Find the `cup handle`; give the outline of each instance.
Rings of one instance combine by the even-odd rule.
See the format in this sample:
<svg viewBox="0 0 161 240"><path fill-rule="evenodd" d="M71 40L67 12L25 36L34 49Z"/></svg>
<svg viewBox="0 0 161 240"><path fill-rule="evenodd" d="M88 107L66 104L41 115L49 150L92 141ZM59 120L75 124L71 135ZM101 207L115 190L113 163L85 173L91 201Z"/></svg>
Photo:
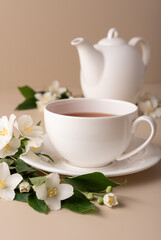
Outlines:
<svg viewBox="0 0 161 240"><path fill-rule="evenodd" d="M157 127L155 120L152 117L148 116L140 116L142 117L138 117L133 123L132 128L132 134L134 134L136 130L136 128L139 122L144 121L148 122L151 128L151 132L147 140L144 141L146 142L143 142L140 146L128 153L124 154L123 154L117 158L115 159L118 160L123 160L128 158L134 155L146 147L151 141L155 135Z"/></svg>

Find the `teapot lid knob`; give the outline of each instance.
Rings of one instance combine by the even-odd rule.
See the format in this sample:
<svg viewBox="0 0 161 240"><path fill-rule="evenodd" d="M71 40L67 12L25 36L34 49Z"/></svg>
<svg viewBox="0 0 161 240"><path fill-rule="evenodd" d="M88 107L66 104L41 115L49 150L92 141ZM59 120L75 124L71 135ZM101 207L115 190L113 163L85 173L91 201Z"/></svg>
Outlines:
<svg viewBox="0 0 161 240"><path fill-rule="evenodd" d="M120 38L119 39L119 35L116 29L114 28L112 28L108 31L107 36L108 37L101 39L98 43L99 45L106 46L119 46L125 44L127 44L126 41Z"/></svg>
<svg viewBox="0 0 161 240"><path fill-rule="evenodd" d="M109 39L118 37L119 35L116 29L115 28L111 28L108 32L107 37Z"/></svg>

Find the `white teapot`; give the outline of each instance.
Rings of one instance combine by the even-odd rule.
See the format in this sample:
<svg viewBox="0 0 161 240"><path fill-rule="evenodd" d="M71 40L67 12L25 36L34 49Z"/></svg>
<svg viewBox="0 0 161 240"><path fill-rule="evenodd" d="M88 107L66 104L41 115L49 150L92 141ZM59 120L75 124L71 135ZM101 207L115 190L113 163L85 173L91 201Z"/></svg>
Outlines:
<svg viewBox="0 0 161 240"><path fill-rule="evenodd" d="M76 46L79 54L81 70L81 85L83 93L85 97L96 98L101 98L116 99L123 100L135 103L139 94L142 88L144 80L144 74L148 64L150 56L150 49L148 44L143 38L139 37L132 38L128 43L124 40L120 38L116 29L113 28L109 30L107 37L99 41L96 45L92 46L92 45L82 38L77 38L72 40L71 44ZM140 41L142 48L142 57L138 50L134 46Z"/></svg>

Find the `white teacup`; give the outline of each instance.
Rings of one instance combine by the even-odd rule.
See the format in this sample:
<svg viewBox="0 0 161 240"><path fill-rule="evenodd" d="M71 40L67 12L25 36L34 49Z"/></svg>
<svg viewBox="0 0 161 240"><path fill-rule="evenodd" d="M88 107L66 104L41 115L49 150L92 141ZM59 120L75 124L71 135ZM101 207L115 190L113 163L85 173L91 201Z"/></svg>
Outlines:
<svg viewBox="0 0 161 240"><path fill-rule="evenodd" d="M138 117L138 110L137 106L131 103L123 101L116 100L102 99L77 98L71 99L61 100L49 103L45 108L44 112L44 116L46 131L51 142L60 155L72 164L81 167L100 167L108 164L115 159L118 160L123 160L137 153L148 145L154 136L156 131L156 124L153 118L146 116ZM134 150L128 153L124 154L132 138L135 131L136 127L140 121L144 121L148 122L151 128L151 133L147 140ZM68 116L64 114L76 114L80 115L80 113L95 113L96 115L101 114L111 114L116 116L98 116L92 117L72 116Z"/></svg>

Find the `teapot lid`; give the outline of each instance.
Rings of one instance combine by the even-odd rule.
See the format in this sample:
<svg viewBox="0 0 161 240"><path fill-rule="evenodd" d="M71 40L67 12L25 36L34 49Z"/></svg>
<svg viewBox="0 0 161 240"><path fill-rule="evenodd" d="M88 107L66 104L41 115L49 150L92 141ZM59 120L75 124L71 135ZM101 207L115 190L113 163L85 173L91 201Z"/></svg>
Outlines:
<svg viewBox="0 0 161 240"><path fill-rule="evenodd" d="M110 46L114 46L126 44L126 41L121 38L119 38L119 35L116 29L115 28L111 28L108 32L107 37L102 39L98 42L99 45Z"/></svg>

